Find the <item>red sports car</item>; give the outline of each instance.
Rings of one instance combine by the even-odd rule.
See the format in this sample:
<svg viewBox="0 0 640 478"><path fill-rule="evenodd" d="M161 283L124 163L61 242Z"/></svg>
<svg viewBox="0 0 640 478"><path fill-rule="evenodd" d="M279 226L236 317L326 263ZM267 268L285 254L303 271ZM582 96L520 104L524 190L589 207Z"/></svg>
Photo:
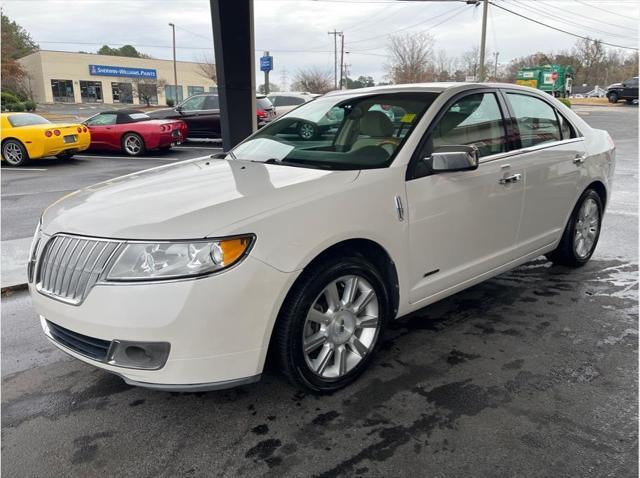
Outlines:
<svg viewBox="0 0 640 478"><path fill-rule="evenodd" d="M182 143L187 137L188 130L185 122L181 120L156 120L152 119L142 111L132 110L102 111L83 122L90 128L91 140L90 150L110 150L123 151L129 155L134 156L143 155L145 151L154 149L167 150L173 145Z"/></svg>

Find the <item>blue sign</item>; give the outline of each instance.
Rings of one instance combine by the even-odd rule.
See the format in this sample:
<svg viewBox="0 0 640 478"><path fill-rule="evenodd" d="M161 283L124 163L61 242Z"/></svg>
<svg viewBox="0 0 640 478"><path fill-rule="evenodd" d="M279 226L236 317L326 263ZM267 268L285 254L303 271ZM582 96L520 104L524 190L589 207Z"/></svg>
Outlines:
<svg viewBox="0 0 640 478"><path fill-rule="evenodd" d="M264 56L260 58L260 67L261 71L266 72L264 71L269 71L273 70L273 57L271 56Z"/></svg>
<svg viewBox="0 0 640 478"><path fill-rule="evenodd" d="M155 69L136 68L115 66L99 65L95 65L89 64L89 71L90 75L105 76L127 77L157 79L157 73Z"/></svg>

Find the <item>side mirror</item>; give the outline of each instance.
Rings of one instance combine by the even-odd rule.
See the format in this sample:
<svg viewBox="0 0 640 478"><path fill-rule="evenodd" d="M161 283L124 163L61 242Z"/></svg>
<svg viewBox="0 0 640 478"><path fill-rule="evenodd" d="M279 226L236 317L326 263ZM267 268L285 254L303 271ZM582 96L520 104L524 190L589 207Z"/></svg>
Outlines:
<svg viewBox="0 0 640 478"><path fill-rule="evenodd" d="M477 147L464 145L449 145L437 148L430 157L424 158L430 171L436 173L474 170L478 168L478 162L479 156Z"/></svg>
<svg viewBox="0 0 640 478"><path fill-rule="evenodd" d="M178 113L182 113L183 109L182 106L178 105L174 108Z"/></svg>

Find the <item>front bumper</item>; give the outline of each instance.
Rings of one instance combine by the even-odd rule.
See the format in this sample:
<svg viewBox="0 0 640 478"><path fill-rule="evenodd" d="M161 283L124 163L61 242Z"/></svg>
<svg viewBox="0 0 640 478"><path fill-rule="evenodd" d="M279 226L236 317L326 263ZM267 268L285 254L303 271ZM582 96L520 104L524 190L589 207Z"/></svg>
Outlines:
<svg viewBox="0 0 640 478"><path fill-rule="evenodd" d="M35 309L42 318L76 333L106 341L121 340L135 342L168 342L171 347L165 366L157 370L145 370L119 367L89 358L49 337L54 344L67 353L85 362L121 376L127 383L161 390L208 390L228 387L257 380L262 370L274 322L280 306L295 274L281 272L250 256L237 266L221 273L193 280L115 285L95 285L82 304L77 306L64 303L37 292L33 284L29 286Z"/></svg>

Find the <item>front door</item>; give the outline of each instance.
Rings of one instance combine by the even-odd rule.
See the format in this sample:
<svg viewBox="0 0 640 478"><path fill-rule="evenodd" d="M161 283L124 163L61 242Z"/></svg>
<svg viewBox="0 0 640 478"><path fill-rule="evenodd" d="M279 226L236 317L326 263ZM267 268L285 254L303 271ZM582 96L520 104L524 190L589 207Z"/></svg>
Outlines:
<svg viewBox="0 0 640 478"><path fill-rule="evenodd" d="M474 145L479 149L480 163L477 170L434 174L415 168L414 177L406 183L407 193L411 264L410 268L412 288L409 301L416 303L471 280L515 259L514 249L520 221L524 190L524 171L507 156L508 144L503 112L497 94L489 89L482 92L467 94L454 100L436 120L435 126L428 131L419 158L427 157L441 145Z"/></svg>
<svg viewBox="0 0 640 478"><path fill-rule="evenodd" d="M110 148L117 118L117 113L101 113L88 119L86 123L90 131L91 137L91 147L97 149Z"/></svg>

